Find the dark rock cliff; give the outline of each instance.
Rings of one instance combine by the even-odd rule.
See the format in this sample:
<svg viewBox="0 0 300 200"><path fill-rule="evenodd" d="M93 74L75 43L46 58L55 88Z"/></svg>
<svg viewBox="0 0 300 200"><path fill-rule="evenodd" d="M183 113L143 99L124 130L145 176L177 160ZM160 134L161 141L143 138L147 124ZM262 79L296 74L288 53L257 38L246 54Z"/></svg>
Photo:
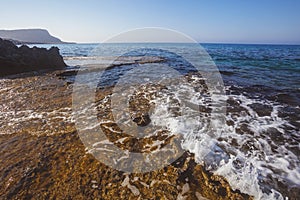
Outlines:
<svg viewBox="0 0 300 200"><path fill-rule="evenodd" d="M45 48L38 48L36 47L30 48L24 45L20 47L18 47L11 42L0 38L0 76L4 76L26 72L43 70L50 69L63 69L66 65L63 60L62 56L59 53L59 49L56 47L52 47L48 50Z"/></svg>

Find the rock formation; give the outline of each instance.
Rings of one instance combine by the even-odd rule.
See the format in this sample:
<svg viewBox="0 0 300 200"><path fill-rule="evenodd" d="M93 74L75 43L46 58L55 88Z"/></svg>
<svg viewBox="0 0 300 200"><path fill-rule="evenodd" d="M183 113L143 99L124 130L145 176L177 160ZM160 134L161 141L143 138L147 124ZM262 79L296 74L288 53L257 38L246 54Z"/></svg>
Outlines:
<svg viewBox="0 0 300 200"><path fill-rule="evenodd" d="M48 50L45 48L38 48L36 47L30 48L27 46L23 45L20 47L18 47L11 42L0 38L0 76L4 76L26 72L53 69L63 69L66 65L63 60L62 56L59 53L59 49L56 47L52 47Z"/></svg>

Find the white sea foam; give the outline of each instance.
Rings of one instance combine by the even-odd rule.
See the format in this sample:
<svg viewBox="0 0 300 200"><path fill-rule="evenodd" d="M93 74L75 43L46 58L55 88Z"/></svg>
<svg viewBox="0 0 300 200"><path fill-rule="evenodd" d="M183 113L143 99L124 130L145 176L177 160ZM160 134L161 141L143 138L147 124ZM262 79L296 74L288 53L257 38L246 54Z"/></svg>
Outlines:
<svg viewBox="0 0 300 200"><path fill-rule="evenodd" d="M52 127L59 127L58 123L61 122L65 124L71 124L75 122L71 113L71 108L66 107L57 110L49 111L22 110L10 111L4 111L0 112L0 134L10 134L16 131L21 130L27 126L25 125L31 126L35 128L34 134L38 135L45 133L49 135L56 133L49 128ZM40 125L34 125L38 123Z"/></svg>
<svg viewBox="0 0 300 200"><path fill-rule="evenodd" d="M285 199L275 188L267 183L267 177L270 176L280 181L286 181L299 186L300 184L300 175L299 158L293 152L288 149L289 144L287 143L281 145L274 142L272 138L273 133L269 133L270 128L274 129L281 139L286 138L292 140L285 132L287 127L294 128L287 120L280 117L278 113L282 106L273 102L253 99L247 97L243 95L229 95L228 98L238 103L239 111L228 112L225 118L234 122L233 124L224 123L218 126L217 134L209 134L211 126L207 126L210 116L199 113L190 108L189 103L195 104L201 106L205 106L210 102L212 97L203 97L193 91L192 85L184 84L179 83L176 88L171 90L172 92L162 96L154 101L156 105L155 109L151 116L152 123L156 125L165 127L173 134L181 133L183 137L182 146L183 148L195 154L195 158L198 163L203 163L216 174L225 177L229 182L233 189L238 189L242 192L253 196L257 199ZM266 105L270 106L272 110L270 114L265 116L259 116L257 112L249 106L254 103ZM170 100L176 98L180 104L181 115L174 117L174 113L170 112L170 107L174 107ZM244 124L248 127L248 132L240 133L237 130L241 129ZM219 97L213 99L220 102L228 97ZM215 123L221 123L217 119ZM184 105L183 100L187 102Z"/></svg>

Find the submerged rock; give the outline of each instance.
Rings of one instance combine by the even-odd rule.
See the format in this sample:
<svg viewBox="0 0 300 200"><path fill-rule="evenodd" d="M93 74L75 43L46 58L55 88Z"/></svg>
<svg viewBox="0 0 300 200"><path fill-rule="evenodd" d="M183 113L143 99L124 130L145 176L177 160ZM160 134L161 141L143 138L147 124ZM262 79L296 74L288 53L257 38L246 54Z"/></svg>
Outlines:
<svg viewBox="0 0 300 200"><path fill-rule="evenodd" d="M62 69L66 67L62 57L59 53L59 49L56 47L52 47L48 50L45 48L39 48L35 47L31 48L25 45L18 47L11 42L0 38L0 76L4 76L26 72L44 70L58 69Z"/></svg>
<svg viewBox="0 0 300 200"><path fill-rule="evenodd" d="M70 119L71 112L68 108L72 105L72 88L54 75L48 75L15 79L7 79L0 81L1 87L6 89L0 93L0 101L4 117L0 124L0 132L5 134L0 135L0 199L187 199L212 199L216 200L231 199L252 199L252 197L231 189L229 184L224 178L211 174L194 161L194 155L186 152L174 162L162 168L147 173L124 173L105 165L88 153L79 136L74 125ZM112 122L106 130L108 139L120 147L136 152L149 150L141 147L144 143L159 139L169 141L163 134L147 139L134 140L130 138L119 145L116 140L121 136L112 131ZM148 102L141 99L142 93L138 93L134 97L130 109L134 115L137 108L133 103L147 104ZM100 101L112 93L112 88L105 88L97 92L96 99ZM101 114L102 118L109 117L110 113L105 111L107 107L103 107ZM143 108L147 111L149 107L146 104ZM40 120L46 119L45 124ZM16 123L12 122L17 119Z"/></svg>
<svg viewBox="0 0 300 200"><path fill-rule="evenodd" d="M233 191L226 180L221 177L215 176L204 170L202 166L196 164L191 154L187 153L183 155L174 163L161 169L145 173L134 173L130 174L121 172L106 166L97 160L91 154L86 154L85 149L79 138L75 130L74 132L59 135L47 136L33 136L29 134L21 133L6 135L0 135L0 147L1 151L0 158L0 199L117 199L207 199L222 200L229 199L240 200L253 198L238 191Z"/></svg>

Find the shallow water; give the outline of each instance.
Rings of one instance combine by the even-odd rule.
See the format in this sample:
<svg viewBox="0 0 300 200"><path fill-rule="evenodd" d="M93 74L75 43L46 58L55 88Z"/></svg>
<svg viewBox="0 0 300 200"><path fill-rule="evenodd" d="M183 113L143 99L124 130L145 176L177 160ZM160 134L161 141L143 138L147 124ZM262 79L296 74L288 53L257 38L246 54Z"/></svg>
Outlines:
<svg viewBox="0 0 300 200"><path fill-rule="evenodd" d="M112 67L102 72L98 87L114 86L119 83L126 84L133 82L143 84L156 83L164 79L179 78L176 82L167 86L167 90L151 102L156 105L149 116L152 124L162 127L167 130L171 135L180 133L183 137L182 148L194 153L196 161L205 165L206 169L226 178L233 189L238 189L242 192L252 195L257 199L283 199L287 197L294 198L300 189L300 148L299 144L300 140L300 46L252 45L231 45L203 44L204 47L214 60L220 71L224 82L226 93L221 99L211 94L205 95L195 88L203 83L202 78L189 73L195 71L193 67L176 55L153 49L160 49L165 44L150 44L147 51L131 52L125 56L134 60L132 56L156 56L165 59L161 64L137 64L129 63ZM68 45L59 45L60 50L68 65L82 65L95 64L95 53L96 44ZM45 118L42 116L51 116L51 111L46 113L32 110L21 110L11 114L11 110L3 107L0 121L2 134L11 127L15 128L14 124ZM213 98L221 105L225 105L226 111L222 117L225 121L221 128L217 130L217 134L207 134L212 130L207 129L206 125L210 119L209 113L215 107L211 103ZM101 63L106 62L106 56L114 56L114 52L134 44L112 44L106 51L96 54L102 56ZM193 56L193 48L187 44L181 44L173 47L186 54ZM61 111L54 111L62 117L67 113L67 123L73 122L70 116L70 110L66 109ZM180 75L165 70L163 74L163 66L168 67L172 66ZM100 78L94 72L94 77L89 74L89 81ZM73 76L62 76L71 82L75 81ZM190 78L190 82L184 81L187 74ZM180 116L174 115L174 110L180 113ZM144 48L144 44L135 44ZM195 114L192 108L196 107ZM126 79L121 78L126 74ZM13 95L7 98L13 99ZM5 124L9 120L11 124ZM20 91L23 91L20 85Z"/></svg>

